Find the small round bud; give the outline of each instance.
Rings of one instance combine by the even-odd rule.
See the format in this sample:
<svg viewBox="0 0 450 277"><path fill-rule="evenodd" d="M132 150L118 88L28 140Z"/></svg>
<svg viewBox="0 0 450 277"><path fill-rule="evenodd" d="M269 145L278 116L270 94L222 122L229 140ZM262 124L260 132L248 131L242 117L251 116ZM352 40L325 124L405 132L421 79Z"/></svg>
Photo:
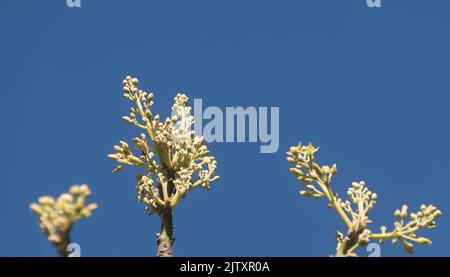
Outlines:
<svg viewBox="0 0 450 277"><path fill-rule="evenodd" d="M38 204L34 203L33 202L30 206L31 211L35 212L34 213L39 215L40 213L41 215L42 210L40 206Z"/></svg>
<svg viewBox="0 0 450 277"><path fill-rule="evenodd" d="M436 218L440 217L442 213L440 210L438 210L434 212L433 216Z"/></svg>
<svg viewBox="0 0 450 277"><path fill-rule="evenodd" d="M55 203L53 202L55 202L53 198L49 196L43 196L38 199L38 202L43 205L51 205Z"/></svg>

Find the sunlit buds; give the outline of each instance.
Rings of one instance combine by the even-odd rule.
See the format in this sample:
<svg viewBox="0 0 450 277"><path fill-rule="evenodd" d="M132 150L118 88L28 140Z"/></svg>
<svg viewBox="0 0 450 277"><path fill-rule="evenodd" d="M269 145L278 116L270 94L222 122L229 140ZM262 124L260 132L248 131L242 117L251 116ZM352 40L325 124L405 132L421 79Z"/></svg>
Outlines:
<svg viewBox="0 0 450 277"><path fill-rule="evenodd" d="M31 211L37 215L39 219L39 225L42 231L47 237L52 244L65 251L65 247L68 243L69 233L73 224L80 219L91 216L93 211L97 209L97 204L93 203L85 206L86 199L90 196L91 192L87 185L74 185L69 189L69 193L62 193L56 200L49 196L43 196L38 199L39 204L35 203L30 204Z"/></svg>

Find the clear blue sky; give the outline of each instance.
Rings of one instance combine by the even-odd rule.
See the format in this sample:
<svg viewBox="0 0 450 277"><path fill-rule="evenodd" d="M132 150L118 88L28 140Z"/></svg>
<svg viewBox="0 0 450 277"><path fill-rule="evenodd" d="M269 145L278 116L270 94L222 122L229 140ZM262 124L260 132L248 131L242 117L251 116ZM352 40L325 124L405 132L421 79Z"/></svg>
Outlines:
<svg viewBox="0 0 450 277"><path fill-rule="evenodd" d="M155 234L159 228L158 218L146 215L141 204L135 201L134 176L138 171L128 169L116 175L110 173L116 163L105 157L119 139L130 139L139 133L137 129L123 123L120 118L128 112L129 104L121 95L121 81L125 75L134 75L140 79L142 88L155 92L155 110L162 115L167 115L174 95L181 91L209 106L280 106L280 148L276 154L260 154L258 144L216 143L208 145L218 161L221 178L210 191L193 191L175 211L175 255L183 256L327 256L335 250L334 231L344 229L336 214L325 207L325 203L299 197L299 185L289 171L285 151L300 140L320 145L320 162L339 165L333 188L342 195L352 181L365 180L368 186L380 196L373 214L373 228L392 224L394 210L407 202L414 211L423 203L433 203L444 212L436 230L421 233L435 241L431 247L416 246L416 256L441 256L450 254L449 170L450 138L448 103L450 99L450 2L446 0L383 0L382 9L368 9L364 0L246 1L155 1L139 0L116 1L82 0L82 9L68 9L64 0L43 1L7 0L0 4L0 79L2 86L1 181L0 256L54 256L55 252L40 231L28 205L43 194L58 195L76 183L88 183L99 206L93 217L79 223L74 229L73 240L80 244L83 256L153 256L155 252ZM388 243L382 249L382 256L406 256L401 246Z"/></svg>

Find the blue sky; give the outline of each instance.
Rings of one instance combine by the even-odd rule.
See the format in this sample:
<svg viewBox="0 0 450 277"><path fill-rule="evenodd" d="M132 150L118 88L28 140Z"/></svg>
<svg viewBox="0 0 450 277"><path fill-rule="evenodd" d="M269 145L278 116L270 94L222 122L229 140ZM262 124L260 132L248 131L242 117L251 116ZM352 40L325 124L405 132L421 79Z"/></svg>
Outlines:
<svg viewBox="0 0 450 277"><path fill-rule="evenodd" d="M218 173L221 178L210 191L192 191L175 212L175 254L179 256L329 256L335 249L334 232L345 228L334 212L325 208L325 202L306 199L299 196L299 185L289 172L284 153L300 140L320 145L319 160L324 163L338 163L338 173L334 181L334 190L343 195L351 182L362 180L380 196L372 215L374 230L383 225L392 226L394 210L406 202L414 211L423 203L433 203L443 211L436 230L421 233L435 241L431 247L416 246L417 256L445 256L450 254L449 176L450 132L448 107L450 86L450 2L445 0L384 0L381 9L368 9L364 0L246 1L137 1L102 1L82 0L82 9L68 9L64 0L44 1L6 0L0 5L0 80L2 84L1 135L2 157L0 161L2 194L0 224L0 256L55 256L55 252L40 231L28 205L43 194L58 195L77 183L89 183L99 208L92 217L77 224L72 235L74 241L80 244L82 256L153 256L155 252L155 234L159 228L158 218L146 215L142 205L135 201L134 176L138 170L127 169L116 175L110 174L116 163L105 157L120 138L129 140L138 134L136 129L123 123L120 118L128 112L130 104L121 97L121 81L127 74L139 77L142 88L155 92L155 110L163 116L168 115L174 94L184 92L192 98L202 98L205 106L280 106L280 148L276 154L259 154L259 144L243 143L213 143L208 146L219 163ZM382 256L406 256L401 246L388 244L382 246Z"/></svg>

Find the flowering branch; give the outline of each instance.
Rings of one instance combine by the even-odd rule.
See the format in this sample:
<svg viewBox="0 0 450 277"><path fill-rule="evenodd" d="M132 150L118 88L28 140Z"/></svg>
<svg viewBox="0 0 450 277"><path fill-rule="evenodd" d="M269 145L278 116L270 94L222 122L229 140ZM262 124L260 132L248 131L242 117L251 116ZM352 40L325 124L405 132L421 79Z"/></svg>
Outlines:
<svg viewBox="0 0 450 277"><path fill-rule="evenodd" d="M358 247L366 245L371 240L379 240L380 244L390 239L394 243L400 242L404 247L405 251L409 253L413 252L413 243L427 245L431 245L431 240L423 237L417 237L416 232L422 229L434 229L436 225L435 220L441 215L441 211L436 209L433 205L422 205L419 212L409 214L410 222L404 223L408 215L406 205L403 205L402 210L396 210L394 214L396 219L394 223L394 230L390 232L386 232L387 228L383 225L380 229L381 233L373 233L367 228L368 224L372 222L368 216L368 212L372 210L377 200L377 194L369 191L364 182L353 182L347 193L349 200L343 200L337 196L339 194L333 192L330 185L332 178L337 171L335 163L331 168L326 165L321 166L316 163L315 154L319 149L310 144L305 146L300 143L298 146L291 147L287 158L288 162L296 166L289 170L296 175L302 186L301 195L308 198L326 198L328 201L328 207L335 210L343 221L348 229L346 237L341 232L336 232L337 248L335 256L356 256L355 251Z"/></svg>
<svg viewBox="0 0 450 277"><path fill-rule="evenodd" d="M120 164L112 172L118 172L126 166L139 167L145 169L145 174L137 176L137 197L139 202L143 202L146 206L146 210L151 214L157 214L161 219L161 231L157 236L157 256L173 256L172 245L174 241L172 219L173 211L180 200L186 196L188 192L197 187L201 187L209 191L211 181L215 181L220 177L215 175L217 163L214 157L210 156L207 146L203 145L204 139L195 135L191 128L194 123L194 117L190 115L192 109L187 105L188 97L183 94L176 94L172 108L172 116L161 123L159 115L153 115L151 108L153 104L153 93L145 92L137 88L138 80L129 76L123 81L123 96L133 103L129 116L124 116L122 120L146 131L133 139L134 148L140 153L135 155L128 144L122 140L114 148L117 152L108 156Z"/></svg>
<svg viewBox="0 0 450 277"><path fill-rule="evenodd" d="M57 249L60 256L66 257L68 253L67 251L67 247L70 243L70 233L75 222L83 218L91 216L93 211L97 209L97 204L93 203L85 206L86 199L90 196L91 192L87 185L75 185L70 188L69 193L62 193L56 200L49 196L43 196L38 199L38 203L31 203L30 208L39 218L39 225L41 230L47 237L50 243L52 243Z"/></svg>

